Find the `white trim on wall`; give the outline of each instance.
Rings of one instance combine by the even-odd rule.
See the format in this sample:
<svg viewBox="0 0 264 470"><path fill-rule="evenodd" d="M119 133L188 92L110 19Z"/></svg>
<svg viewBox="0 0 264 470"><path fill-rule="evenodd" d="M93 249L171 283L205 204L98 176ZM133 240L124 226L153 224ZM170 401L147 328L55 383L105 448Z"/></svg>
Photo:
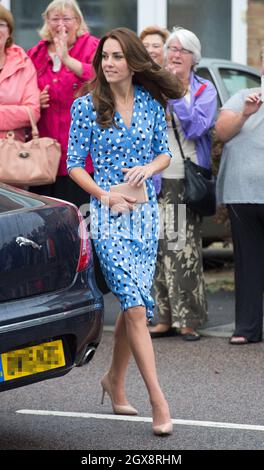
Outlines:
<svg viewBox="0 0 264 470"><path fill-rule="evenodd" d="M161 27L167 27L167 0L138 0L138 4L137 27L138 34L147 26L153 25L157 25Z"/></svg>
<svg viewBox="0 0 264 470"><path fill-rule="evenodd" d="M0 3L1 5L10 10L10 6L11 0L1 0Z"/></svg>
<svg viewBox="0 0 264 470"><path fill-rule="evenodd" d="M247 64L247 49L248 33L247 20L248 0L232 0L232 6L231 13L232 11L231 34L231 60L242 63L243 64Z"/></svg>

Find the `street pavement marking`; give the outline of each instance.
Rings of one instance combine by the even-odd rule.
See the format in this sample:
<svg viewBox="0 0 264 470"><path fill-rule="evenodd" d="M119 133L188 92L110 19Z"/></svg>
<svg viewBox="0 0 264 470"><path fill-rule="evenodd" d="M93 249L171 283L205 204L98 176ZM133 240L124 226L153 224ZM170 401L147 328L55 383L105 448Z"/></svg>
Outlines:
<svg viewBox="0 0 264 470"><path fill-rule="evenodd" d="M113 420L120 421L143 422L152 422L152 418L148 417L131 416L107 414L95 414L91 413L71 412L66 412L43 410L33 410L25 409L23 410L17 410L16 413L21 414L44 416L51 416L66 417L75 418L92 419ZM264 425L256 425L233 423L224 422L204 421L187 420L179 419L172 419L173 424L180 425L206 427L215 428L236 429L241 430L260 431L264 431Z"/></svg>

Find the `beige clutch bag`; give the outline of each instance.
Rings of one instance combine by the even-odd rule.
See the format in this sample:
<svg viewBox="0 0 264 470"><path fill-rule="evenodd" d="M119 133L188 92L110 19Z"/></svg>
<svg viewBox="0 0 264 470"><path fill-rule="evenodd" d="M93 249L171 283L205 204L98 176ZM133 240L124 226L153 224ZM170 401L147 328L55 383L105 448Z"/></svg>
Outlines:
<svg viewBox="0 0 264 470"><path fill-rule="evenodd" d="M128 183L123 183L111 186L110 189L111 192L117 192L126 196L136 199L136 203L145 203L149 201L146 184L145 181L141 186L137 187L138 186L132 186Z"/></svg>

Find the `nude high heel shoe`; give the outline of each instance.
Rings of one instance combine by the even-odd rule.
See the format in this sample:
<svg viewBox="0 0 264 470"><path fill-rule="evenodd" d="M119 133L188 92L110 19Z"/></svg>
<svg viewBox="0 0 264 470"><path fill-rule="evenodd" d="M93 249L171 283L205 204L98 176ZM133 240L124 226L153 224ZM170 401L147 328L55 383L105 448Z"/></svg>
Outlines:
<svg viewBox="0 0 264 470"><path fill-rule="evenodd" d="M111 388L111 384L107 373L102 379L101 381L102 391L102 395L101 404L103 404L104 400L105 393L107 393L109 396L111 400L113 411L115 414L122 415L138 415L138 411L132 406L130 404L126 405L119 405L115 403L114 402L112 397Z"/></svg>
<svg viewBox="0 0 264 470"><path fill-rule="evenodd" d="M153 431L154 435L160 436L164 436L172 434L173 430L173 426L171 421L168 422L160 425L153 426Z"/></svg>

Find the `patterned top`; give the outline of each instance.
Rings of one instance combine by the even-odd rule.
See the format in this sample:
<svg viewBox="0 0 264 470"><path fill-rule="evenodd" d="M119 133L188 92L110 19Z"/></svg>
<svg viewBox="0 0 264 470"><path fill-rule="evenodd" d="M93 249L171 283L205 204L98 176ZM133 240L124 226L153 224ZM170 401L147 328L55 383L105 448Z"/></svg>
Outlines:
<svg viewBox="0 0 264 470"><path fill-rule="evenodd" d="M162 107L147 91L136 85L135 90L133 115L130 130L126 127L121 116L117 111L114 120L119 129L113 126L106 129L100 127L96 121L96 112L93 106L90 94L76 100L72 107L72 122L69 135L68 156L67 166L69 171L74 167L83 167L88 152L91 152L95 172L94 177L97 184L107 191L111 185L123 182L124 176L122 169L149 163L159 154L165 153L171 156L168 145L165 115Z"/></svg>
<svg viewBox="0 0 264 470"><path fill-rule="evenodd" d="M90 152L94 168L94 180L103 189L108 191L110 186L124 181L124 174L121 169L147 164L160 154L166 154L171 156L168 146L167 128L163 107L145 90L139 86L135 86L134 97L134 105L131 125L128 129L120 114L116 112L114 118L117 127L102 128L96 121L96 112L89 94L76 100L72 107L72 121L70 130L68 150L68 170L77 167L84 167L86 156ZM148 203L137 205L136 209L128 214L117 214L110 211L106 224L105 210L101 206L101 202L94 197L91 198L92 228L95 247L107 282L111 289L119 298L123 310L134 306L143 305L147 307L147 315L151 317L154 304L150 294L156 259L158 232L158 213L155 188L151 177L146 182L149 199Z"/></svg>

